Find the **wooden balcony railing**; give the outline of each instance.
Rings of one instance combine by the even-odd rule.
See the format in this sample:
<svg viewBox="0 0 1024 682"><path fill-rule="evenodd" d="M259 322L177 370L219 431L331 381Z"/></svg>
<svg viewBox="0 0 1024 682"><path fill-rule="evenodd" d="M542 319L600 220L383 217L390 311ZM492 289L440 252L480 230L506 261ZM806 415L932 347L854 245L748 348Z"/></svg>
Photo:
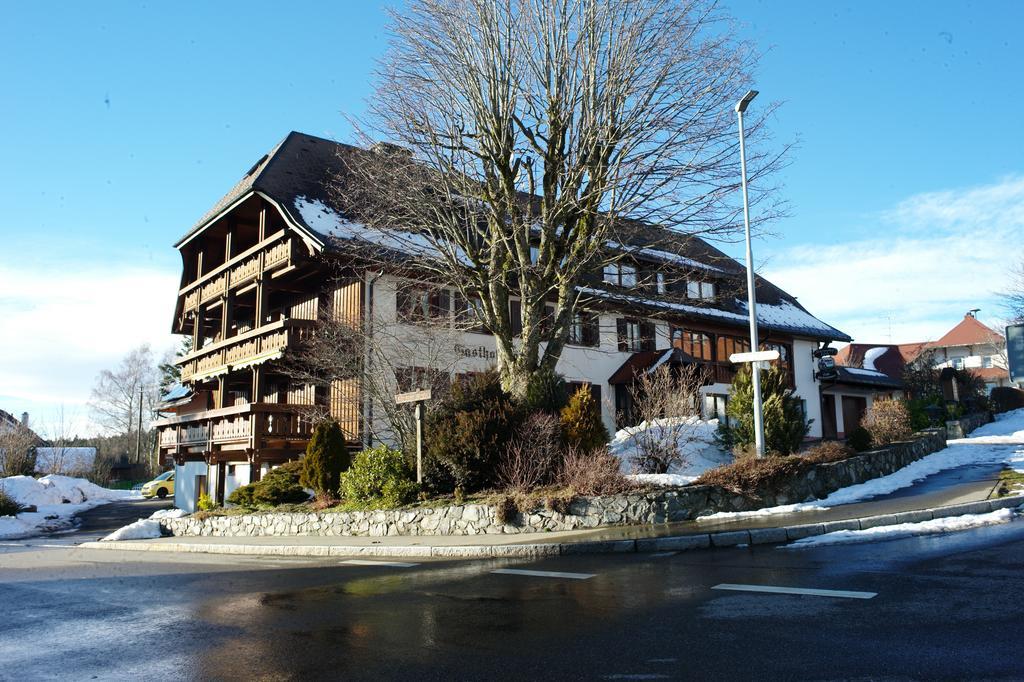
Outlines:
<svg viewBox="0 0 1024 682"><path fill-rule="evenodd" d="M292 319L275 322L221 341L216 342L187 355L175 362L181 367L181 381L191 381L224 373L234 366L255 364L272 358L287 348L296 344L309 333L314 323L308 320L296 320Z"/></svg>
<svg viewBox="0 0 1024 682"><path fill-rule="evenodd" d="M185 311L195 310L198 306L220 297L229 290L244 286L254 280L261 273L292 264L296 240L286 236L286 232L282 230L256 245L237 255L230 260L182 287L179 291Z"/></svg>
<svg viewBox="0 0 1024 682"><path fill-rule="evenodd" d="M165 418L154 422L159 434L159 446L163 449L174 449L180 447L207 447L226 444L246 443L253 447L259 447L266 441L306 441L311 437L312 429L310 422L295 411L297 406L277 404L249 403L243 405Z"/></svg>

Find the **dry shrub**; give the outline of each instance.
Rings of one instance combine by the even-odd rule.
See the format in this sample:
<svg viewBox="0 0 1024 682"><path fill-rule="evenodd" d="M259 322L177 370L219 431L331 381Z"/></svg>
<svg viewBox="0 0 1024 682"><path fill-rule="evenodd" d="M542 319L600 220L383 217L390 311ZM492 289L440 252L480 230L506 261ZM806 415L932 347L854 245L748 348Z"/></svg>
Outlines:
<svg viewBox="0 0 1024 682"><path fill-rule="evenodd" d="M872 445L877 447L887 445L894 442L905 440L912 434L911 418L906 406L903 401L890 399L875 400L865 415L863 425L871 435Z"/></svg>
<svg viewBox="0 0 1024 682"><path fill-rule="evenodd" d="M544 508L550 512L566 515L570 514L570 506L575 497L571 491L562 491L564 492L549 495L544 498Z"/></svg>
<svg viewBox="0 0 1024 682"><path fill-rule="evenodd" d="M510 495L501 495L494 504L495 512L495 516L496 520L499 524L506 525L513 523L519 510L515 501Z"/></svg>
<svg viewBox="0 0 1024 682"><path fill-rule="evenodd" d="M563 459L559 477L559 483L580 495L591 496L607 495L620 493L635 487L621 473L619 460L604 449L589 451L580 451L570 450Z"/></svg>
<svg viewBox="0 0 1024 682"><path fill-rule="evenodd" d="M508 491L524 493L551 482L557 476L559 460L561 456L561 433L558 419L548 414L539 412L528 416L504 451L498 463L497 470L498 481L502 488Z"/></svg>
<svg viewBox="0 0 1024 682"><path fill-rule="evenodd" d="M772 487L786 479L803 473L812 465L803 458L796 456L774 456L762 458L747 457L733 463L708 470L695 481L693 485L710 485L722 487L732 492L749 496L755 496L759 490Z"/></svg>
<svg viewBox="0 0 1024 682"><path fill-rule="evenodd" d="M802 458L807 461L816 464L834 462L848 459L856 454L851 447L843 443L836 441L824 441L801 453Z"/></svg>
<svg viewBox="0 0 1024 682"><path fill-rule="evenodd" d="M631 437L635 445L636 453L631 459L636 470L640 473L666 474L671 468L686 465L686 458L681 448L695 439L700 423L700 388L707 383L707 372L696 364L689 364L674 373L668 365L662 365L653 371L640 374L628 390L633 404L632 417L649 427L635 430Z"/></svg>

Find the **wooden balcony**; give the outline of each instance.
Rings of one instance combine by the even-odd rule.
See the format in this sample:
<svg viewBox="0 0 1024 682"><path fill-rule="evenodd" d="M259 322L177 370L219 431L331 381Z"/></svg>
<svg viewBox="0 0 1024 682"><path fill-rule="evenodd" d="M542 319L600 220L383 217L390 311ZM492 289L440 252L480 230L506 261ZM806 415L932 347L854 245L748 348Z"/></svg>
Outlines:
<svg viewBox="0 0 1024 682"><path fill-rule="evenodd" d="M185 312L196 310L198 306L217 299L229 291L246 286L255 280L260 274L291 266L295 256L296 238L286 236L286 232L280 231L195 280L179 290L179 296L183 298L183 308Z"/></svg>
<svg viewBox="0 0 1024 682"><path fill-rule="evenodd" d="M226 373L235 368L249 366L279 357L285 349L296 344L310 332L314 323L309 320L292 319L274 322L236 336L208 345L177 360L176 364L181 367L181 381L194 381Z"/></svg>
<svg viewBox="0 0 1024 682"><path fill-rule="evenodd" d="M187 448L212 451L226 446L230 449L259 448L287 445L299 445L309 440L312 430L310 423L295 412L297 406L277 404L249 403L244 405L164 418L153 423L159 434L159 446L163 452Z"/></svg>

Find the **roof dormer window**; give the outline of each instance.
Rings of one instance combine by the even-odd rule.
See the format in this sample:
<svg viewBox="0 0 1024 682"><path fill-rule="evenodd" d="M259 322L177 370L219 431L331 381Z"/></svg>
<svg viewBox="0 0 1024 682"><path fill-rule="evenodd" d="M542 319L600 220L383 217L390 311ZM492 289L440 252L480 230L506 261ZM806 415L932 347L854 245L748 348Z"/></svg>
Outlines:
<svg viewBox="0 0 1024 682"><path fill-rule="evenodd" d="M637 268L632 265L621 263L615 263L604 266L603 278L606 283L623 288L635 288L637 284Z"/></svg>

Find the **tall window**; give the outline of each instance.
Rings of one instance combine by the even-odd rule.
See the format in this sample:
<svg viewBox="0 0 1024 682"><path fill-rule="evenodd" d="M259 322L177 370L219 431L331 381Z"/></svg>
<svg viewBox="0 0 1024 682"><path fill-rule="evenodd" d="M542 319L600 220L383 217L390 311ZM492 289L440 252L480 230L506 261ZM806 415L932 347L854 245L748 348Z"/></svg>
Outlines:
<svg viewBox="0 0 1024 682"><path fill-rule="evenodd" d="M982 356L982 368L993 368L993 360L992 356Z"/></svg>
<svg viewBox="0 0 1024 682"><path fill-rule="evenodd" d="M632 265L621 263L616 263L605 266L604 271L604 281L615 286L626 288L635 288L637 284L637 268Z"/></svg>
<svg viewBox="0 0 1024 682"><path fill-rule="evenodd" d="M655 350L655 327L653 322L640 320L633 318L621 318L616 321L618 341L618 348L620 352L633 352Z"/></svg>
<svg viewBox="0 0 1024 682"><path fill-rule="evenodd" d="M468 299L459 292L453 292L452 297L452 306L454 318L460 329L481 333L485 331L479 316L479 311L481 303L478 298L472 301Z"/></svg>
<svg viewBox="0 0 1024 682"><path fill-rule="evenodd" d="M795 379L792 361L792 354L790 346L788 344L769 342L761 343L761 350L775 350L779 352L780 357L778 361L774 361L775 365L780 367L788 376L790 387L795 386Z"/></svg>
<svg viewBox="0 0 1024 682"><path fill-rule="evenodd" d="M714 283L689 280L687 283L687 298L705 300L714 299L716 295L716 287Z"/></svg>
<svg viewBox="0 0 1024 682"><path fill-rule="evenodd" d="M569 331L568 343L574 345L592 347L597 347L600 343L599 319L597 314L585 311L580 311L575 313Z"/></svg>
<svg viewBox="0 0 1024 682"><path fill-rule="evenodd" d="M429 288L419 284L410 283L400 285L396 297L396 303L398 319L407 322L420 322L430 319L438 319L447 317L450 312L450 293L447 289Z"/></svg>
<svg viewBox="0 0 1024 682"><path fill-rule="evenodd" d="M749 340L741 337L736 337L724 335L719 335L717 341L717 357L719 362L729 362L729 358L732 354L739 353L749 352L750 348Z"/></svg>
<svg viewBox="0 0 1024 682"><path fill-rule="evenodd" d="M706 333L689 331L677 328L673 328L672 333L672 346L697 359L708 361L713 361L714 344L713 337Z"/></svg>

